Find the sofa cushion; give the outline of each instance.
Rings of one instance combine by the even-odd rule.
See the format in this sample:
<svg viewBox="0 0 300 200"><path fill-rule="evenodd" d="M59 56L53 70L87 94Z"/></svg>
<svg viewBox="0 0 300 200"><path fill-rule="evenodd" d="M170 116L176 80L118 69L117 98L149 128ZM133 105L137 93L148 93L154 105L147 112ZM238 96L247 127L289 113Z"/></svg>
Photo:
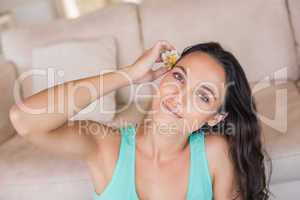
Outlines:
<svg viewBox="0 0 300 200"><path fill-rule="evenodd" d="M0 144L9 138L14 135L14 130L10 122L9 117L9 111L10 107L14 104L14 92L16 92L19 96L19 90L15 89L14 86L16 78L16 71L15 67L12 63L3 61L1 61L0 66L0 91L4 92L5 90L5 95L2 95L0 99Z"/></svg>
<svg viewBox="0 0 300 200"><path fill-rule="evenodd" d="M295 197L300 196L300 189L299 191L300 185L300 181L292 181L283 183L276 184L272 184L270 187L273 196L271 196L270 200L282 200L295 199Z"/></svg>
<svg viewBox="0 0 300 200"><path fill-rule="evenodd" d="M26 78L26 81L22 81L24 96L26 97L45 89L61 83L73 80L94 76L116 70L116 45L114 37L107 36L97 39L73 40L61 42L33 49L33 69L40 72ZM81 120L86 119L104 122L113 120L116 105L115 98L115 91L113 91L98 99L82 110L71 119ZM87 84L81 87L89 87ZM96 89L92 87L90 92ZM44 73L42 76L41 72Z"/></svg>
<svg viewBox="0 0 300 200"><path fill-rule="evenodd" d="M245 70L250 81L257 81L267 76L271 76L278 70L284 68L288 68L288 78L294 80L298 78L298 69L296 63L296 56L291 28L289 25L288 14L284 0L254 0L246 3L242 1L236 0L222 1L224 0L188 0L184 1L178 0L170 0L160 1L155 0L151 1L143 1L140 7L141 23L142 31L146 49L153 45L155 41L162 39L168 40L177 47L180 52L186 47L198 43L212 41L218 41L227 49L235 54Z"/></svg>
<svg viewBox="0 0 300 200"><path fill-rule="evenodd" d="M257 83L252 85L253 92L257 105L259 117L262 123L264 144L266 149L273 161L273 173L271 181L273 183L277 183L295 180L300 180L300 173L298 169L300 168L300 133L299 135L300 125L299 121L300 117L300 94L295 84L289 81L285 82L265 82Z"/></svg>
<svg viewBox="0 0 300 200"><path fill-rule="evenodd" d="M13 200L20 200L24 199L37 200L41 199L46 200L51 200L55 199L64 200L75 200L92 199L92 193L93 189L92 182L88 173L88 168L83 161L61 158L46 152L28 142L18 135L17 135L0 146L0 169L1 173L0 184L1 190L0 199Z"/></svg>
<svg viewBox="0 0 300 200"><path fill-rule="evenodd" d="M123 3L121 4L113 4L106 7L95 12L75 19L67 20L61 19L47 24L25 28L21 28L7 31L2 34L2 38L3 52L6 58L16 63L19 72L23 72L32 66L32 61L31 56L33 48L50 43L67 39L79 39L96 38L105 35L112 35L116 37L117 41L117 53L118 51L117 67L123 67L133 63L137 57L142 53L142 46L139 29L136 5L132 3ZM130 99L129 94L130 87L125 87L117 90L117 98L118 102L126 102Z"/></svg>

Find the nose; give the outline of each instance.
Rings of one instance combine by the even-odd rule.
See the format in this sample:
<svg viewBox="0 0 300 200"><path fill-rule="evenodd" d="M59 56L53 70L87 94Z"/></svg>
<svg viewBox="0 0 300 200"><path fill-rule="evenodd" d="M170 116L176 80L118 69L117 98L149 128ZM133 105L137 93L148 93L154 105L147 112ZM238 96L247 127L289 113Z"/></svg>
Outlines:
<svg viewBox="0 0 300 200"><path fill-rule="evenodd" d="M165 101L168 106L169 107L173 110L180 113L182 112L182 104L180 95L174 95L172 96L167 98Z"/></svg>

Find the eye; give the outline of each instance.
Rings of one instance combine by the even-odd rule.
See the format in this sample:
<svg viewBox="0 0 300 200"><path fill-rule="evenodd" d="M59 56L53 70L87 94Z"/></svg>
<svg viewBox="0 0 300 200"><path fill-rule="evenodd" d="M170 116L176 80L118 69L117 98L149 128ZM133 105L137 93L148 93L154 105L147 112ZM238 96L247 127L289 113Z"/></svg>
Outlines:
<svg viewBox="0 0 300 200"><path fill-rule="evenodd" d="M205 102L205 103L209 103L210 101L209 96L204 93L203 93L199 91L197 92L197 96L199 96L201 100Z"/></svg>
<svg viewBox="0 0 300 200"><path fill-rule="evenodd" d="M183 80L184 82L184 77L178 72L173 72L173 77L178 80L182 82Z"/></svg>
<svg viewBox="0 0 300 200"><path fill-rule="evenodd" d="M208 97L204 95L202 97L202 94L200 98L204 101L204 102L209 103L209 97Z"/></svg>

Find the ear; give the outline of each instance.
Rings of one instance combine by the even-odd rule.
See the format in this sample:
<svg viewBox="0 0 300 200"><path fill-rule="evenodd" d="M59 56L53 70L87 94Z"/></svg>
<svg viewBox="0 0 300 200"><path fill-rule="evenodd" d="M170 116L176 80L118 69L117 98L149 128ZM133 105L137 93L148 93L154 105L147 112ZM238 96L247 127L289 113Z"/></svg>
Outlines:
<svg viewBox="0 0 300 200"><path fill-rule="evenodd" d="M214 126L219 123L219 122L223 120L227 117L228 113L226 112L224 113L218 113L214 115L212 119L208 120L207 123L209 126Z"/></svg>

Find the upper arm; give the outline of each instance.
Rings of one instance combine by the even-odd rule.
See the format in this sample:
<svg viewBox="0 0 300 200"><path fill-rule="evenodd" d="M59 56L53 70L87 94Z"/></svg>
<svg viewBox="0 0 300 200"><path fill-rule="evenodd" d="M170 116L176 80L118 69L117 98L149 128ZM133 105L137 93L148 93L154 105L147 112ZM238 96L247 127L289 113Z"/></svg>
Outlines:
<svg viewBox="0 0 300 200"><path fill-rule="evenodd" d="M83 120L81 121L69 121L60 127L50 132L28 133L24 138L40 148L63 157L71 158L76 159L88 159L92 155L97 152L99 145L99 140L98 138L105 134L105 131L111 131L112 127L107 127L104 125L93 121Z"/></svg>
<svg viewBox="0 0 300 200"><path fill-rule="evenodd" d="M227 200L231 200L235 199L237 192L236 194L238 188L236 172L234 166L234 164L231 158L229 150L229 145L227 141L223 136L209 135L206 140L206 149L207 147L208 160L212 176L213 182L212 180L213 187L214 199L217 200L221 199Z"/></svg>

